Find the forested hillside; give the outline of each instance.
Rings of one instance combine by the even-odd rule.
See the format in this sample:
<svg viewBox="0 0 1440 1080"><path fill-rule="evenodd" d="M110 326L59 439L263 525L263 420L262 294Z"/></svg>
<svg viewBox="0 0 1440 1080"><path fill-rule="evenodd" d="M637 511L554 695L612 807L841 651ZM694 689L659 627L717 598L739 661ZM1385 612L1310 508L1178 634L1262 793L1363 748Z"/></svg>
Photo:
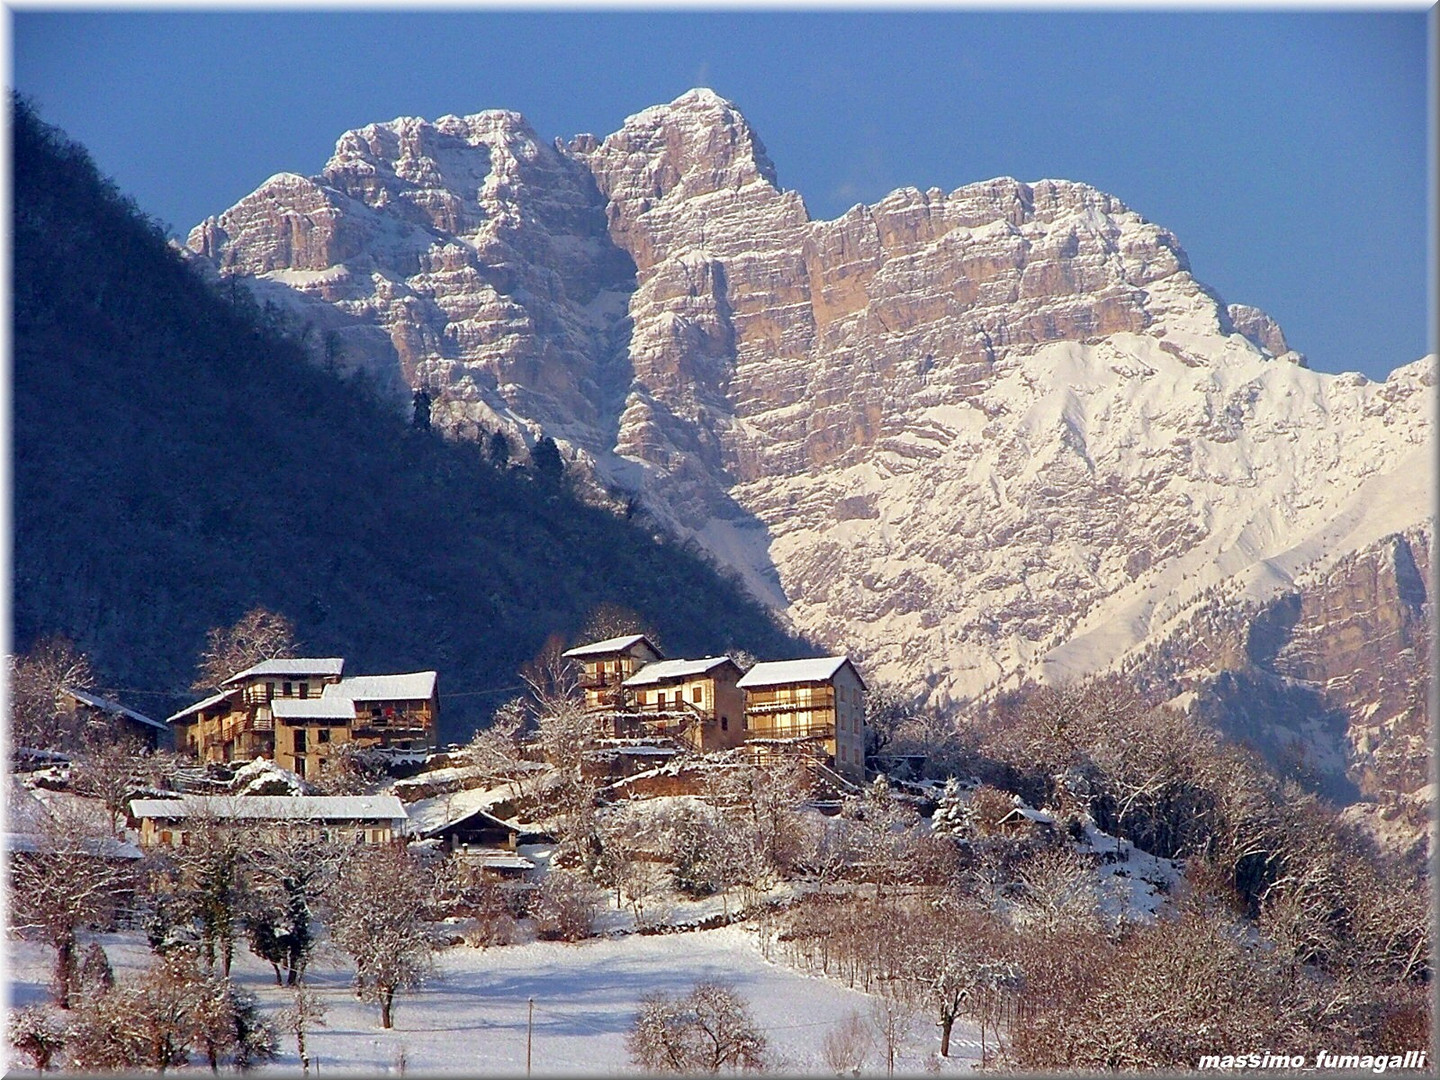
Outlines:
<svg viewBox="0 0 1440 1080"><path fill-rule="evenodd" d="M593 610L607 601L631 609L657 630L674 654L741 648L766 656L793 656L803 647L743 592L691 554L571 495L562 481L491 465L476 445L453 445L413 426L369 386L316 369L242 289L217 291L185 266L156 227L100 175L87 153L20 103L13 106L13 649L20 651L42 635L65 634L92 657L102 680L143 711L161 715L185 698L205 632L260 604L291 617L308 653L346 656L348 670L373 673L435 666L440 672L442 739L465 734L504 698L498 693L552 633L575 634Z"/></svg>

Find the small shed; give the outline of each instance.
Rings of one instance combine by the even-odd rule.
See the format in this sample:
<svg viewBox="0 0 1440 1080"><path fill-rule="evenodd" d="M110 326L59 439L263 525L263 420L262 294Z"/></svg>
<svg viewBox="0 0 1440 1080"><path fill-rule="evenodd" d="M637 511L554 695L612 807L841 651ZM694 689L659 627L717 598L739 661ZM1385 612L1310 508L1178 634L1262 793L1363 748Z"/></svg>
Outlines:
<svg viewBox="0 0 1440 1080"><path fill-rule="evenodd" d="M466 847L479 848L503 848L513 854L522 832L518 827L491 814L482 808L475 808L443 824L424 831L420 838L440 840L450 851L458 851Z"/></svg>

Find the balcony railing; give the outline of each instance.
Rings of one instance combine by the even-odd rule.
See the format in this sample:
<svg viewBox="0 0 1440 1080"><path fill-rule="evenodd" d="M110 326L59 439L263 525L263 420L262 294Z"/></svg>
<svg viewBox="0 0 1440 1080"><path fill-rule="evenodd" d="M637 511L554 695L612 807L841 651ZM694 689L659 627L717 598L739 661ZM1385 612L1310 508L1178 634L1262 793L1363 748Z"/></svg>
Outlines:
<svg viewBox="0 0 1440 1080"><path fill-rule="evenodd" d="M783 712L803 712L835 708L835 699L832 692L817 692L805 698L783 698L752 693L747 697L746 709L751 715Z"/></svg>
<svg viewBox="0 0 1440 1080"><path fill-rule="evenodd" d="M796 726L757 726L753 724L746 733L747 740L762 739L823 741L833 738L835 734L835 728L833 724Z"/></svg>

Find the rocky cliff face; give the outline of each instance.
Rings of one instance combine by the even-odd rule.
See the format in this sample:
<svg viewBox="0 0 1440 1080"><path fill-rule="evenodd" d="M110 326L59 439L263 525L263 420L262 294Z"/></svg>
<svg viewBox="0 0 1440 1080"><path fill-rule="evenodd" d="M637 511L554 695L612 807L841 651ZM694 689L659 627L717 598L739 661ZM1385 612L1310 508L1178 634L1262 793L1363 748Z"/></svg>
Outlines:
<svg viewBox="0 0 1440 1080"><path fill-rule="evenodd" d="M1264 755L1283 772L1345 804L1389 846L1423 853L1431 806L1428 695L1431 671L1433 601L1429 592L1433 529L1427 526L1396 533L1339 559L1325 571L1301 575L1292 586L1261 603L1235 604L1219 588L1167 637L1128 657L1124 670L1147 690L1191 709Z"/></svg>
<svg viewBox="0 0 1440 1080"><path fill-rule="evenodd" d="M699 542L810 636L859 655L869 675L923 691L938 703L964 701L1028 674L1057 680L1107 667L1169 634L1219 589L1257 602L1387 535L1428 520L1435 471L1428 445L1435 365L1418 361L1382 383L1310 372L1263 311L1222 301L1196 280L1176 238L1106 194L1076 182L995 179L949 191L904 189L831 221L811 221L800 195L783 190L763 145L734 105L703 89L631 117L613 135L546 144L514 113L390 121L345 134L320 177L280 176L190 234L189 247L322 329L331 355L436 391L435 421L461 438L500 428L529 443L545 431L603 483L635 494L663 529Z"/></svg>

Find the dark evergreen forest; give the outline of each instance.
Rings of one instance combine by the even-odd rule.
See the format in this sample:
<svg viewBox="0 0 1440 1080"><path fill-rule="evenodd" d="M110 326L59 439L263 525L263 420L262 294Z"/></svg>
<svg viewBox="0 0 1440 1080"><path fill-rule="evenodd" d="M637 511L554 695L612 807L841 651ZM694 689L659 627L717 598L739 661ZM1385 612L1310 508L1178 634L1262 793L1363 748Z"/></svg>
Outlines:
<svg viewBox="0 0 1440 1080"><path fill-rule="evenodd" d="M19 101L13 103L12 649L21 653L40 637L62 634L91 656L103 683L136 709L161 717L185 701L206 632L258 604L291 617L306 653L346 656L348 672L375 673L434 667L440 671L442 740L465 736L507 697L516 672L555 632L573 638L593 610L606 603L631 609L660 634L672 656L742 648L766 657L798 656L805 646L779 628L767 610L691 552L574 497L562 479L493 465L481 446L451 443L418 429L361 380L341 378L316 366L240 289L217 288L203 281L168 245L162 231L100 174L86 151Z"/></svg>

